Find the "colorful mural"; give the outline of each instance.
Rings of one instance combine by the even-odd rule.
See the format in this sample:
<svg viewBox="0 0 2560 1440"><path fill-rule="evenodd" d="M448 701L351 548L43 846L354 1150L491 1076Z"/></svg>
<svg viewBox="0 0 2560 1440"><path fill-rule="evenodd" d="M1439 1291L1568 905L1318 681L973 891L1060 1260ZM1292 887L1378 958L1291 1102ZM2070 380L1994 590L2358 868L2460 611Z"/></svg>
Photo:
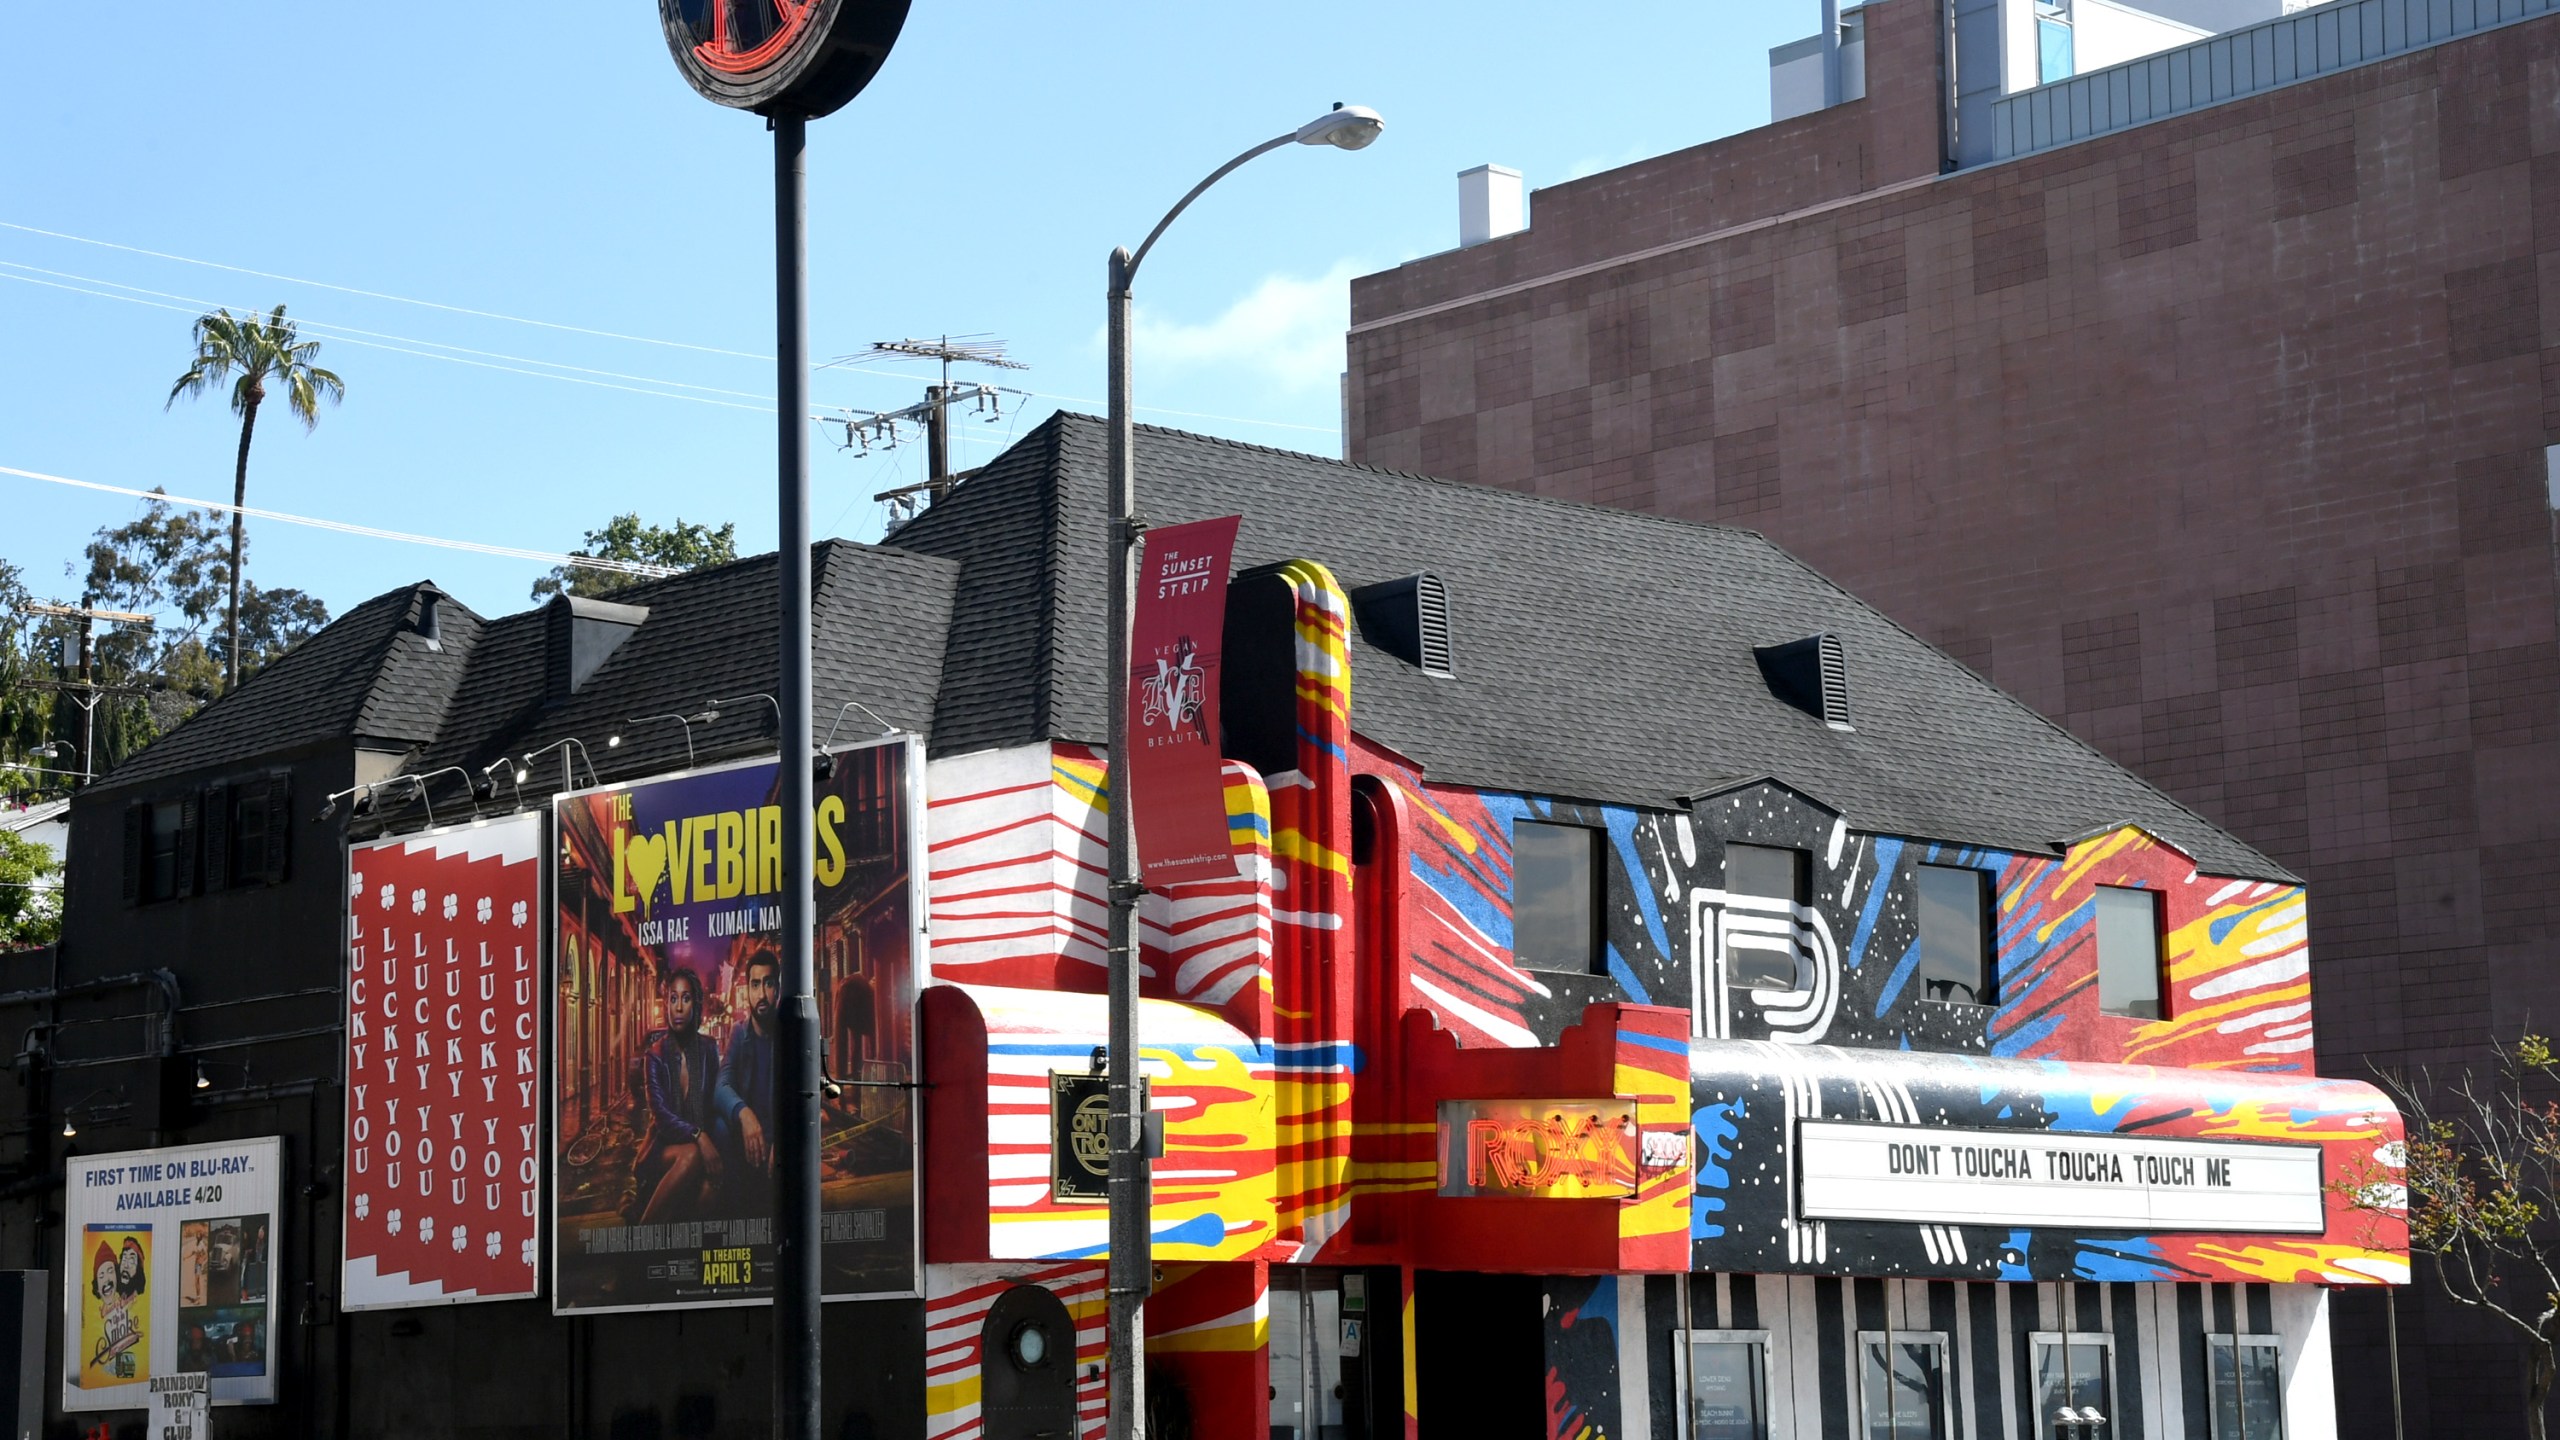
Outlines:
<svg viewBox="0 0 2560 1440"><path fill-rule="evenodd" d="M1554 1278L1546 1283L1543 1308L1544 1404L1542 1435L1548 1440L1611 1440L1622 1433L1618 1367L1618 1277L1612 1276Z"/></svg>
<svg viewBox="0 0 2560 1440"><path fill-rule="evenodd" d="M1100 1201L1060 1200L1051 1190L1052 1125L1050 1079L1053 1072L1085 1073L1108 1032L1102 997L983 987L938 986L926 996L928 1044L937 1047L937 1072L927 1120L951 1146L927 1157L937 1186L985 1198L970 1211L984 1226L966 1239L928 1233L928 1259L1084 1260L1106 1254L1106 1206ZM1141 1007L1141 1071L1150 1083L1149 1105L1165 1115L1165 1155L1155 1165L1155 1254L1168 1259L1238 1259L1273 1242L1273 1065L1269 1049L1198 1008L1148 1000ZM967 1051L974 1045L982 1056L973 1070Z"/></svg>
<svg viewBox="0 0 2560 1440"><path fill-rule="evenodd" d="M1037 1285L1052 1291L1063 1303L1075 1327L1076 1415L1080 1440L1100 1440L1106 1420L1107 1391L1100 1374L1107 1351L1107 1275L1103 1265L1086 1263L1026 1267L1019 1265L927 1265L925 1280L925 1403L927 1440L977 1440L986 1433L981 1414L985 1329L989 1311L1002 1296L1017 1285Z"/></svg>
<svg viewBox="0 0 2560 1440"><path fill-rule="evenodd" d="M1362 767L1383 773L1413 816L1405 929L1411 1003L1428 1010L1465 1045L1547 1045L1600 999L1696 1007L1698 1036L2294 1073L2306 1070L2313 1043L2302 887L2205 875L2173 846L2131 826L2082 839L2056 858L1858 833L1817 802L1766 781L1701 801L1691 816L1430 785L1391 757L1370 749ZM1602 974L1565 973L1514 964L1510 908L1512 827L1524 819L1580 825L1604 832L1609 853ZM1914 978L1918 955L1914 868L1926 864L1978 869L1991 885L1997 979L1987 1004L1931 995ZM2163 895L2166 962L2165 1014L2155 1021L2100 1013L2096 983L2095 892L2102 885L2147 888ZM1791 905L1725 892L1722 851L1730 841L1792 848L1809 857L1805 902ZM1787 945L1802 959L1796 990L1745 990L1721 984L1724 960L1739 937Z"/></svg>
<svg viewBox="0 0 2560 1440"><path fill-rule="evenodd" d="M929 769L928 886L935 978L963 983L1088 993L1104 990L1108 805L1102 760L1086 747L1058 743L935 760ZM1248 766L1227 762L1228 829L1239 860L1234 879L1184 885L1145 898L1140 911L1143 994L1210 1007L1250 1035L1268 1036L1272 932L1270 803L1261 781Z"/></svg>

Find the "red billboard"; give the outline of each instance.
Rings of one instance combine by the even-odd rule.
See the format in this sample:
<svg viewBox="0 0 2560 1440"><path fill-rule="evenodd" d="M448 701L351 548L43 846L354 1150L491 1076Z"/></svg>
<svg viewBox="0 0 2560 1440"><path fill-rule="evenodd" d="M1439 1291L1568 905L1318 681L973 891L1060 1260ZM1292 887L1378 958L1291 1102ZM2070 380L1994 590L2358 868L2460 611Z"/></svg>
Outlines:
<svg viewBox="0 0 2560 1440"><path fill-rule="evenodd" d="M540 1145L543 821L530 813L352 846L348 862L345 1183L342 1187L342 1294L348 1310L517 1298L538 1294Z"/></svg>
<svg viewBox="0 0 2560 1440"><path fill-rule="evenodd" d="M1146 535L1134 614L1126 725L1132 828L1143 880L1151 886L1233 878L1237 869L1228 826L1218 710L1223 622L1228 575L1240 517L1230 516L1152 529Z"/></svg>

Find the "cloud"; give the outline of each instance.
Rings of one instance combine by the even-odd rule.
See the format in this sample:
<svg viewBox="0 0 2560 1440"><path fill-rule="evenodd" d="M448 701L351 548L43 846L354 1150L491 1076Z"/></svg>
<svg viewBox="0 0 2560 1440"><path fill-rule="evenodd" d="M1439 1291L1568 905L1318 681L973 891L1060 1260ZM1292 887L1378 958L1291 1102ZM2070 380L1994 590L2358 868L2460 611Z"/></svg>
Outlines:
<svg viewBox="0 0 2560 1440"><path fill-rule="evenodd" d="M1253 290L1210 321L1193 324L1166 318L1140 305L1133 310L1133 347L1141 365L1162 372L1173 367L1241 369L1283 391L1302 392L1333 388L1345 366L1344 336L1348 326L1348 284L1369 268L1363 262L1345 258L1322 275L1309 278L1277 273L1266 276Z"/></svg>

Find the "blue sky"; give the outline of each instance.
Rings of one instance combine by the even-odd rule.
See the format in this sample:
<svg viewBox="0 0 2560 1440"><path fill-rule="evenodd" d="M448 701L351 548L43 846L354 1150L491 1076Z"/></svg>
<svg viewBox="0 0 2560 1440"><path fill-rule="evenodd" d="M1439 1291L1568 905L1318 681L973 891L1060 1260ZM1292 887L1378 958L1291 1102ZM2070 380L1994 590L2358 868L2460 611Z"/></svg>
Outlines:
<svg viewBox="0 0 2560 1440"><path fill-rule="evenodd" d="M615 512L738 524L742 549L770 548L773 425L771 348L770 143L758 120L701 102L677 78L647 5L432 6L281 0L255 5L153 5L104 33L95 6L18 7L0 72L0 226L0 275L0 466L193 496L227 496L237 426L217 399L161 405L184 362L194 313L285 303L320 336L349 393L312 434L263 416L251 470L252 506L479 542L560 551ZM1289 147L1223 181L1152 255L1140 289L1135 381L1142 419L1332 455L1349 278L1454 244L1456 171L1492 160L1543 186L1764 123L1767 49L1814 30L1814 0L1557 6L1407 0L1364 7L918 0L896 54L866 95L810 132L812 351L824 359L894 336L992 332L1033 369L1000 379L1038 393L995 424L967 426L956 463L977 464L1055 407L1100 411L1103 263L1215 163L1342 100L1376 106L1389 122L1380 143L1357 155ZM414 578L434 578L484 614L520 609L542 565L253 521L251 576L316 592L336 610ZM131 518L140 502L0 475L0 551L40 594L74 598L65 567L95 529ZM871 494L920 477L921 447L858 459L823 432L812 470L821 532L874 540L884 519ZM919 399L929 366L865 364L815 377L815 404L887 409Z"/></svg>

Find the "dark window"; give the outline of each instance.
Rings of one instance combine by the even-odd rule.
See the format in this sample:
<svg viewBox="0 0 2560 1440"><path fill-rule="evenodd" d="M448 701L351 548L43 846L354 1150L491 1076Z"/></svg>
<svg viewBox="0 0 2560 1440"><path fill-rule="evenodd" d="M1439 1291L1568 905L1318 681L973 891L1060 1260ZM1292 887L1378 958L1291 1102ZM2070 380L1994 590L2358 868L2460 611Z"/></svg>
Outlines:
<svg viewBox="0 0 2560 1440"><path fill-rule="evenodd" d="M178 895L183 867L184 805L175 801L156 803L149 807L148 833L149 837L147 878L142 899L155 901L168 899Z"/></svg>
<svg viewBox="0 0 2560 1440"><path fill-rule="evenodd" d="M2038 1435L2059 1440L2080 1440L2083 1436L2112 1435L2119 1406L2112 1369L2113 1337L2104 1333L2033 1332L2031 1336Z"/></svg>
<svg viewBox="0 0 2560 1440"><path fill-rule="evenodd" d="M1787 918L1783 932L1748 930L1738 927L1727 938L1726 984L1731 988L1793 990L1799 982L1792 907L1805 903L1807 856L1797 849L1730 843L1726 848L1726 890L1730 897L1753 897L1785 904L1757 907Z"/></svg>
<svg viewBox="0 0 2560 1440"><path fill-rule="evenodd" d="M2100 1001L2104 1013L2151 1019L2161 1018L2161 939L2157 892L2141 889L2100 886L2095 893Z"/></svg>
<svg viewBox="0 0 2560 1440"><path fill-rule="evenodd" d="M1861 1331L1858 1337L1859 1424L1855 1432L1859 1440L1947 1440L1950 1407L1945 1365L1946 1338L1939 1332Z"/></svg>
<svg viewBox="0 0 2560 1440"><path fill-rule="evenodd" d="M1513 918L1515 959L1522 967L1581 973L1596 973L1600 968L1600 831L1585 827L1520 820L1514 824Z"/></svg>
<svg viewBox="0 0 2560 1440"><path fill-rule="evenodd" d="M2273 1335L2208 1334L2206 1339L2212 1412L2212 1440L2281 1440L2284 1435L2281 1374L2281 1344Z"/></svg>
<svg viewBox="0 0 2560 1440"><path fill-rule="evenodd" d="M1935 999L1989 1004L1994 998L1992 957L1988 939L1986 875L1971 868L1923 864L1914 871L1920 957L1917 974L1923 996Z"/></svg>

